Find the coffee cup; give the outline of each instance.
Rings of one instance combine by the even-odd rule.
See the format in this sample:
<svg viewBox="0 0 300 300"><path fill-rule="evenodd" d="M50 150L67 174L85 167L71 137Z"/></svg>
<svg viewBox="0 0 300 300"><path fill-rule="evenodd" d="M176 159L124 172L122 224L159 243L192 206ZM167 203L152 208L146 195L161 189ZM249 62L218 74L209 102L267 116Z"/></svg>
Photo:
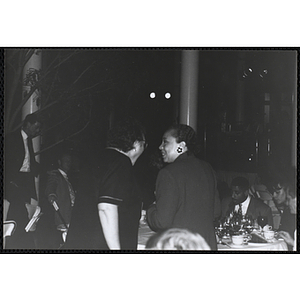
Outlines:
<svg viewBox="0 0 300 300"><path fill-rule="evenodd" d="M270 230L271 231L264 231L263 234L264 238L268 241L270 241L274 239L275 232Z"/></svg>
<svg viewBox="0 0 300 300"><path fill-rule="evenodd" d="M244 242L244 237L241 235L233 235L232 238L232 243L235 245L242 245Z"/></svg>
<svg viewBox="0 0 300 300"><path fill-rule="evenodd" d="M263 231L265 232L270 231L272 231L272 226L266 225L263 227Z"/></svg>

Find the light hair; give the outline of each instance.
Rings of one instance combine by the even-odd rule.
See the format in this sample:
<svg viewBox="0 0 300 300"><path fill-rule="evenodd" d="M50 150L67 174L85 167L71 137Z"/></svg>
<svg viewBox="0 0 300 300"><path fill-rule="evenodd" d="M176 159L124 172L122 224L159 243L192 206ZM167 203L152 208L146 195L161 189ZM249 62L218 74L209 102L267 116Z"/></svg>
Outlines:
<svg viewBox="0 0 300 300"><path fill-rule="evenodd" d="M151 237L148 241L146 245L146 249L157 250L211 250L209 246L205 240L200 234L192 232L186 229L176 228L172 228L166 230Z"/></svg>

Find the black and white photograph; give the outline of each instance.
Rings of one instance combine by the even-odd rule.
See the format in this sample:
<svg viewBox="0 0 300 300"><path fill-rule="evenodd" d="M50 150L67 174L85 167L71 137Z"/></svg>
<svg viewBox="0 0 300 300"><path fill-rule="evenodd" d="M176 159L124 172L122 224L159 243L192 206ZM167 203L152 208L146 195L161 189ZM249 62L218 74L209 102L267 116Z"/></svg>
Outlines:
<svg viewBox="0 0 300 300"><path fill-rule="evenodd" d="M294 274L299 264L297 186L297 143L299 68L299 15L295 1L276 2L266 1L157 1L61 1L41 2L36 0L2 2L0 23L0 97L2 101L2 210L1 278L3 299L31 299L36 296L45 299L183 299L214 298L231 299L249 298L296 299L298 279Z"/></svg>
<svg viewBox="0 0 300 300"><path fill-rule="evenodd" d="M36 250L100 252L123 251L211 251L216 252L239 251L296 251L296 157L297 49L285 48L272 49L248 48L121 48L7 48L3 49L4 59L4 167L3 250Z"/></svg>

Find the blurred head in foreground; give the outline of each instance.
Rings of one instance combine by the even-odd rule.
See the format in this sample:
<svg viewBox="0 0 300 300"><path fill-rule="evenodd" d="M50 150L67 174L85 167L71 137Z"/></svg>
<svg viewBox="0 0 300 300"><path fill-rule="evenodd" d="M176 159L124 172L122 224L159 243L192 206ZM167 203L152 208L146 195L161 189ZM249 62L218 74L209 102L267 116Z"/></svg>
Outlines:
<svg viewBox="0 0 300 300"><path fill-rule="evenodd" d="M186 229L172 228L156 234L149 239L146 245L146 249L157 250L211 250L203 237L197 233L193 233Z"/></svg>

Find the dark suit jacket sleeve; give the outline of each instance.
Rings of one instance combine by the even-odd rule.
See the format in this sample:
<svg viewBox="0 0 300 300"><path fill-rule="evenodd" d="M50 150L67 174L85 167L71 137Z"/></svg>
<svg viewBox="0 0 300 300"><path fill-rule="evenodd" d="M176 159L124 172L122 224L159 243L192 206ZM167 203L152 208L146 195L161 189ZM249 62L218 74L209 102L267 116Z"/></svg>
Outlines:
<svg viewBox="0 0 300 300"><path fill-rule="evenodd" d="M48 196L53 195L57 198L57 187L59 183L59 175L57 172L59 171L52 171L48 173L48 177L45 192L45 194L48 200Z"/></svg>
<svg viewBox="0 0 300 300"><path fill-rule="evenodd" d="M157 204L150 206L147 212L147 220L149 225L152 230L156 231L166 229L171 227L175 215L179 204L179 195L178 186L173 176L166 170L162 169L158 175L156 186L156 194Z"/></svg>
<svg viewBox="0 0 300 300"><path fill-rule="evenodd" d="M5 178L7 182L13 181L17 180L17 176L21 167L22 167L23 162L25 155L23 140L20 132L18 132L7 136L4 142L5 146L4 148L5 170Z"/></svg>
<svg viewBox="0 0 300 300"><path fill-rule="evenodd" d="M268 224L273 227L273 216L271 208L266 204L265 203L266 207L266 214L268 218Z"/></svg>
<svg viewBox="0 0 300 300"><path fill-rule="evenodd" d="M254 218L252 219L257 219L258 216L267 216L268 220L268 225L272 226L273 228L273 217L271 208L266 204L263 201L263 200L251 197L251 199L247 212L247 214L251 215Z"/></svg>
<svg viewBox="0 0 300 300"><path fill-rule="evenodd" d="M221 217L223 218L227 216L229 212L229 207L234 207L233 202L231 197L227 197L223 199L221 203L221 212L222 210Z"/></svg>
<svg viewBox="0 0 300 300"><path fill-rule="evenodd" d="M256 203L257 212L256 213L256 219L259 215L263 216L267 216L268 220L268 225L272 226L273 228L273 217L271 208L260 199L255 198L253 201L256 201L252 203Z"/></svg>

